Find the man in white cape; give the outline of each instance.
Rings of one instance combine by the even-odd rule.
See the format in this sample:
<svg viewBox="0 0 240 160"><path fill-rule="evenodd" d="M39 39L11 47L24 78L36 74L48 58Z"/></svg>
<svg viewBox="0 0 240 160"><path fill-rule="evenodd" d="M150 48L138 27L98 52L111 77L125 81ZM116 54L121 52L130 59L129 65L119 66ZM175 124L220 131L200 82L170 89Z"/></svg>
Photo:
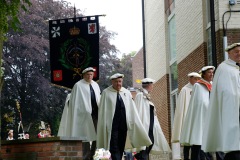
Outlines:
<svg viewBox="0 0 240 160"><path fill-rule="evenodd" d="M99 110L99 116L97 129L97 148L103 148L110 151L112 160L121 160L125 148L139 148L143 146L149 146L152 144L141 122L137 112L136 107L131 95L130 91L122 87L123 80L124 74L116 73L110 77L112 85L107 88L103 90L100 101ZM127 136L129 139L130 144L125 146Z"/></svg>
<svg viewBox="0 0 240 160"><path fill-rule="evenodd" d="M194 72L192 72L187 75L188 77L189 82L182 88L178 96L174 117L173 127L171 140L173 148L172 147L173 154L173 158L176 159L181 159L180 150L180 137L182 129L182 125L185 119L187 112L189 103L191 96L193 86L201 77L198 73ZM185 145L183 148L183 152L184 160L189 160L189 152L191 147ZM176 148L176 151L173 149Z"/></svg>
<svg viewBox="0 0 240 160"><path fill-rule="evenodd" d="M180 137L180 143L184 145L191 145L191 160L198 160L200 156L201 151L202 139L203 128L205 123L205 115L206 115L209 103L209 99L211 88L212 87L211 82L213 78L213 74L215 67L213 66L206 66L201 69L201 73L202 79L198 80L194 85L186 116L186 117L183 124L182 131Z"/></svg>
<svg viewBox="0 0 240 160"><path fill-rule="evenodd" d="M82 145L83 149L83 159L92 159L95 152L96 146L96 137L97 139L96 131L98 115L98 105L100 98L100 90L99 86L93 79L95 69L91 67L88 67L82 71L83 77L83 79L82 79L75 84L72 90L69 102L68 118L67 123L66 136L71 138L72 139L81 140L83 141ZM90 144L91 140L92 142L91 148L90 149Z"/></svg>
<svg viewBox="0 0 240 160"><path fill-rule="evenodd" d="M218 66L213 82L213 86L210 99L209 111L206 120L208 122L205 127L205 130L203 138L203 145L202 147L204 151L213 152L218 151L222 151L226 153L224 160L236 160L240 159L240 129L239 118L240 96L240 78L239 67L237 63L240 63L240 43L235 43L226 48L228 55L229 59L224 61Z"/></svg>
<svg viewBox="0 0 240 160"><path fill-rule="evenodd" d="M149 154L162 154L171 152L169 145L163 133L156 113L156 109L150 97L150 93L153 89L153 83L156 81L150 78L145 78L141 80L142 86L141 92L137 93L137 94L135 98L135 102L141 121L143 124L144 128L147 133L153 144L148 147L144 150L140 152L135 155L135 158L139 160L148 160L149 158Z"/></svg>

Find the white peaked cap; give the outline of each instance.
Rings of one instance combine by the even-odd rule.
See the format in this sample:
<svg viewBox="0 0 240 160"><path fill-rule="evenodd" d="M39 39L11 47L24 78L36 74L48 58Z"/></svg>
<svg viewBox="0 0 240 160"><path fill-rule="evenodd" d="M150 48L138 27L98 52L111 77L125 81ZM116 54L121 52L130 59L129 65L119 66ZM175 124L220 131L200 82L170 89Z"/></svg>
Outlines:
<svg viewBox="0 0 240 160"><path fill-rule="evenodd" d="M234 43L230 45L224 50L228 52L229 51L234 48L238 46L240 46L240 43Z"/></svg>
<svg viewBox="0 0 240 160"><path fill-rule="evenodd" d="M119 78L123 78L124 76L124 74L117 73L113 75L110 77L111 80Z"/></svg>
<svg viewBox="0 0 240 160"><path fill-rule="evenodd" d="M201 75L196 72L192 72L188 74L188 77L194 77L201 78Z"/></svg>
<svg viewBox="0 0 240 160"><path fill-rule="evenodd" d="M209 69L211 69L215 70L215 67L213 66L205 66L198 72L203 73L201 72L205 71Z"/></svg>
<svg viewBox="0 0 240 160"><path fill-rule="evenodd" d="M94 72L96 71L94 68L90 67L87 68L82 71L83 74L87 72L91 72L89 71Z"/></svg>
<svg viewBox="0 0 240 160"><path fill-rule="evenodd" d="M146 83L144 84L149 83L154 83L156 81L150 78L145 78L141 80L142 84L143 84Z"/></svg>

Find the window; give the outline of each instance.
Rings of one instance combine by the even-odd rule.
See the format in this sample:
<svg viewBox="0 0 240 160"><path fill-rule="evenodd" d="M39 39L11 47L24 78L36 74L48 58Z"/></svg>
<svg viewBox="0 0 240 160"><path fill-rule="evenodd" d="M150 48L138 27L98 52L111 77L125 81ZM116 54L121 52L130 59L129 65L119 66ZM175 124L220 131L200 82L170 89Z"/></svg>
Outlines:
<svg viewBox="0 0 240 160"><path fill-rule="evenodd" d="M206 27L207 43L207 57L208 65L213 65L212 58L212 46L211 31L211 25L210 10L210 1L208 0L206 0L206 22L207 26Z"/></svg>
<svg viewBox="0 0 240 160"><path fill-rule="evenodd" d="M173 126L174 117L175 113L176 103L178 95L177 89L176 91L172 92L171 95L171 126Z"/></svg>
<svg viewBox="0 0 240 160"><path fill-rule="evenodd" d="M174 12L172 15L168 17L169 21L168 22L168 29L169 45L168 43L169 49L169 59L170 75L170 79L169 77L170 83L170 97L171 115L171 125L173 122L174 114L175 110L177 97L178 87L178 73L177 69L176 52L176 32L175 17Z"/></svg>
<svg viewBox="0 0 240 160"><path fill-rule="evenodd" d="M212 58L212 48L211 33L211 28L210 27L206 30L207 34L207 53L208 65L213 65Z"/></svg>
<svg viewBox="0 0 240 160"><path fill-rule="evenodd" d="M170 19L169 23L169 27L168 29L169 31L169 43L170 59L170 63L176 59L176 29L175 20L175 16L174 16Z"/></svg>
<svg viewBox="0 0 240 160"><path fill-rule="evenodd" d="M171 91L173 91L178 88L178 75L177 68L177 64L175 61L170 67L170 80L171 88L170 86Z"/></svg>

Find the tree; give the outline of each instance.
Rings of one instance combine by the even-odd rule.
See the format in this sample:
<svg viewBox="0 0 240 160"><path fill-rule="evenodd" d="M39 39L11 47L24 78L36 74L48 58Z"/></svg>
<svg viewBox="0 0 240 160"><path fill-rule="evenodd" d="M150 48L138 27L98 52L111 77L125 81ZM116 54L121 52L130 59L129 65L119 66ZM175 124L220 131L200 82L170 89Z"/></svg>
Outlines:
<svg viewBox="0 0 240 160"><path fill-rule="evenodd" d="M26 7L30 5L31 4L29 0L21 0L23 1L17 0L13 0L9 1L3 0L1 1L0 2L1 9L0 12L0 49L0 68L1 66L0 73L0 93L2 88L3 82L3 70L2 63L3 63L2 59L3 43L5 39L5 35L8 31L10 27L11 28L15 30L15 31L18 30L18 27L20 23L18 16L20 5L22 9L26 11Z"/></svg>
<svg viewBox="0 0 240 160"><path fill-rule="evenodd" d="M119 64L116 69L116 72L123 73L125 78L124 77L123 85L127 88L132 87L133 83L132 82L132 53L128 54L123 54L123 55L119 63Z"/></svg>
<svg viewBox="0 0 240 160"><path fill-rule="evenodd" d="M117 34L114 32L107 31L105 27L101 27L100 30L99 36L100 36L100 58L99 62L100 78L99 83L100 87L102 90L110 85L110 81L109 78L114 72L117 65L118 67L119 62L119 58L117 56L118 51L115 46L110 43L110 40Z"/></svg>
<svg viewBox="0 0 240 160"><path fill-rule="evenodd" d="M14 113L17 113L15 105L15 100L19 101L21 106L21 110L23 117L23 123L26 127L31 121L35 124L39 123L43 119L49 122L60 116L54 117L60 110L65 98L64 92L60 89L53 87L49 84L49 53L48 30L48 26L47 19L63 16L70 16L70 10L74 8L67 8L63 10L65 3L57 2L52 2L53 4L49 6L49 1L32 1L32 5L29 9L29 13L21 12L20 13L19 19L22 25L20 27L21 32L15 32L11 30L6 34L7 40L3 46L6 74L4 79L5 83L3 90L3 105L8 107L2 107L2 113L4 114L8 113L8 110ZM16 128L19 121L19 116L15 114L12 125ZM38 126L36 125L32 127L36 131ZM2 126L6 128L4 121L3 122ZM4 130L1 135L6 135ZM54 9L54 7L60 9L61 11ZM53 9L56 13L52 13Z"/></svg>
<svg viewBox="0 0 240 160"><path fill-rule="evenodd" d="M70 4L63 1L35 0L31 0L32 5L27 13L21 11L19 19L21 23L21 32L15 32L11 30L6 34L7 40L4 44L3 53L5 72L2 101L1 100L2 110L2 116L4 120L2 124L3 131L1 136L6 138L6 130L11 127L16 129L19 121L19 115L16 106L16 99L20 103L24 126L28 126L31 121L33 124L30 131L31 135L36 134L38 130L38 126L41 120L51 123L52 130L56 135L58 128L58 123L60 120L65 99L67 94L65 89L61 88L57 88L49 84L50 80L49 48L48 34L48 19L60 19L73 17L73 8ZM100 81L104 86L108 75L115 70L115 66L120 62L116 55L117 54L117 50L115 46L110 44L110 39L115 37L116 33L107 31L105 27L100 27L100 77ZM81 11L77 9L77 16L82 16ZM8 120L11 120L11 124Z"/></svg>

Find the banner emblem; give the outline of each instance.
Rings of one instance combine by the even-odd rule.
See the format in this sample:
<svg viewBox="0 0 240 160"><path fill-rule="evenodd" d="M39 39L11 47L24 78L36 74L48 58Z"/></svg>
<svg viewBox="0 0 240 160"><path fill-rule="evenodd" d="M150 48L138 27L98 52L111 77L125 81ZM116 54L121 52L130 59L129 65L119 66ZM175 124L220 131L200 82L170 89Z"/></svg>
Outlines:
<svg viewBox="0 0 240 160"><path fill-rule="evenodd" d="M72 88L74 84L82 78L81 71L88 67L92 67L96 68L94 79L95 81L99 79L99 29L98 16L90 16L86 17L83 17L67 19L53 20L49 21L49 25L50 53L51 75L51 82L57 85Z"/></svg>

